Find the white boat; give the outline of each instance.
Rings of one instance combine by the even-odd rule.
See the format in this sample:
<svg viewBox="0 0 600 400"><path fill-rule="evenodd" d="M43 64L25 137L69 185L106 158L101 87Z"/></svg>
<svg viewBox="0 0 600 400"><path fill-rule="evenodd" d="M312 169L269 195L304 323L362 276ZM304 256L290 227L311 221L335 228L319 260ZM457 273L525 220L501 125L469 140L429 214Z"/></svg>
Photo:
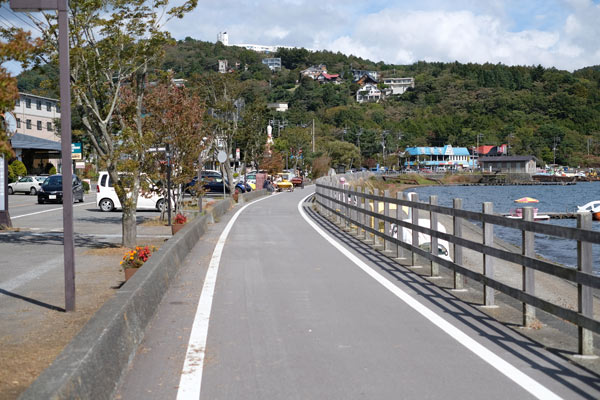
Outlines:
<svg viewBox="0 0 600 400"><path fill-rule="evenodd" d="M582 206L577 206L577 211L580 212L591 212L594 220L600 220L600 200L597 200L589 202Z"/></svg>
<svg viewBox="0 0 600 400"><path fill-rule="evenodd" d="M523 219L523 208L517 208L513 210L511 210L510 214L506 216L507 218L512 219ZM534 221L542 221L549 220L551 216L544 214L538 214L538 210L539 209L535 208L533 209L534 213Z"/></svg>

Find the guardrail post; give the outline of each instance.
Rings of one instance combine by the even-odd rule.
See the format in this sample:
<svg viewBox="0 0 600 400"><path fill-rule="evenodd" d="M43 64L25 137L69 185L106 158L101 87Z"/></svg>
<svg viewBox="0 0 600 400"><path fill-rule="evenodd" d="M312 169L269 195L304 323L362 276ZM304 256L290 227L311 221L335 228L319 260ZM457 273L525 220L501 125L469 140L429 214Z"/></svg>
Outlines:
<svg viewBox="0 0 600 400"><path fill-rule="evenodd" d="M419 226L419 209L414 207L410 208L411 217L411 221L414 226ZM418 236L419 232L412 228L411 233L411 245L418 248L419 244ZM418 262L417 263L418 254L414 252L411 252L411 266L417 266ZM410 193L410 200L413 202L418 202L418 193Z"/></svg>
<svg viewBox="0 0 600 400"><path fill-rule="evenodd" d="M462 238L462 218L458 217L455 214L453 217L453 234L455 237ZM463 249L460 245L453 244L454 262L455 264L462 265L463 263ZM464 276L455 270L453 274L454 276L454 290L464 291ZM456 211L462 209L462 203L463 203L461 198L453 198L453 206Z"/></svg>
<svg viewBox="0 0 600 400"><path fill-rule="evenodd" d="M396 215L396 219L397 221L401 221L403 219L403 215L402 206L398 205L397 204ZM403 258L404 254L404 250L400 245L396 245L396 258ZM402 228L396 222L395 231L396 236L395 234L396 239L401 240L402 240L401 234L401 230ZM404 193L402 192L397 192L396 197L398 199L403 199L404 197Z"/></svg>
<svg viewBox="0 0 600 400"><path fill-rule="evenodd" d="M577 283L578 293L578 312L585 317L593 318L593 288ZM577 244L578 271L585 272L591 274L593 273L592 267L593 263L592 258L592 244L579 240ZM579 354L585 356L593 356L593 332L579 326L578 329ZM577 213L577 225L578 229L592 230L592 217L591 213Z"/></svg>
<svg viewBox="0 0 600 400"><path fill-rule="evenodd" d="M535 258L535 233L523 229L522 234L522 254L527 257L531 258ZM533 295L535 294L535 281L534 270L523 266L522 269L522 290L526 293ZM532 327L536 317L535 307L526 303L523 303L523 323L524 327L528 328ZM534 221L534 211L532 207L523 207L523 221Z"/></svg>
<svg viewBox="0 0 600 400"><path fill-rule="evenodd" d="M356 229L355 233L357 237L358 236L359 230L359 225L358 227L359 219L359 211L355 208L352 213L352 219L355 225ZM361 189L358 187L356 187L353 192L352 203L354 207L358 207L358 200L359 202L358 191Z"/></svg>
<svg viewBox="0 0 600 400"><path fill-rule="evenodd" d="M483 244L492 247L494 242L493 229L493 225L483 221ZM493 258L485 253L483 256L483 271L485 276L493 279L494 273ZM484 305L490 307L495 306L495 296L494 289L484 284ZM493 214L493 203L489 202L484 202L482 208L483 214Z"/></svg>
<svg viewBox="0 0 600 400"><path fill-rule="evenodd" d="M369 201L366 197L363 196L362 201L361 207L363 211L361 214L361 222L363 226L363 227L370 226L370 217L365 214L364 210L367 210ZM367 230L363 228L363 240L367 241L368 234ZM368 193L368 188L366 187L364 188L363 189L363 195L369 194ZM366 222L369 221L369 224Z"/></svg>
<svg viewBox="0 0 600 400"><path fill-rule="evenodd" d="M438 246L438 238L430 234L430 250L431 254L437 256L439 255ZM438 232L438 217L436 212L430 211L430 229ZM439 265L431 260L430 265L431 272L430 277L439 277ZM438 196L434 195L430 195L429 205L438 205Z"/></svg>
<svg viewBox="0 0 600 400"><path fill-rule="evenodd" d="M379 214L379 200L374 200L373 203L373 212L377 214ZM376 232L379 232L379 220L376 216L373 221L373 226ZM373 242L373 246L378 246L380 243L380 239L378 235L374 233ZM374 188L374 194L375 196L379 196L379 189Z"/></svg>
<svg viewBox="0 0 600 400"><path fill-rule="evenodd" d="M342 201L343 194L341 192L342 185L338 183L334 186L336 186L336 198L338 202L335 205L337 223L338 227L342 225L342 219L341 214L343 210Z"/></svg>
<svg viewBox="0 0 600 400"><path fill-rule="evenodd" d="M385 189L384 194L384 215L389 218L390 216L390 204L387 200L390 196L390 191ZM386 235L390 235L390 228L391 224L387 218L384 222L384 234ZM384 237L383 246L383 250L388 252L391 248L391 244L388 239L387 241Z"/></svg>
<svg viewBox="0 0 600 400"><path fill-rule="evenodd" d="M345 231L349 226L349 219L348 221L349 215L349 197L350 199L349 193L344 191L349 190L349 189L348 185L344 184L342 184L342 196L343 202L342 213L343 217L347 217L346 218L342 218L342 225Z"/></svg>

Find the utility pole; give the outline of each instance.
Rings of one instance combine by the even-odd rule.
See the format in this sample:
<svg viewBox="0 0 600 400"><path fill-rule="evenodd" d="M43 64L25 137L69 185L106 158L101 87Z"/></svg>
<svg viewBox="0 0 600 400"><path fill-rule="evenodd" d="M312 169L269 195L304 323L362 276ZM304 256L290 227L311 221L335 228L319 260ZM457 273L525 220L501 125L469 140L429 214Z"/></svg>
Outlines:
<svg viewBox="0 0 600 400"><path fill-rule="evenodd" d="M315 132L314 117L312 120L312 151L314 154L315 150Z"/></svg>

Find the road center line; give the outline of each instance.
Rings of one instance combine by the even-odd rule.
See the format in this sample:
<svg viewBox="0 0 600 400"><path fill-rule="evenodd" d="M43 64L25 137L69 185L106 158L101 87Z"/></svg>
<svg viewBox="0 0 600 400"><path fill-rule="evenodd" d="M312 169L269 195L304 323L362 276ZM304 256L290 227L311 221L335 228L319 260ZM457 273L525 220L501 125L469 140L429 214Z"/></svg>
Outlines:
<svg viewBox="0 0 600 400"><path fill-rule="evenodd" d="M334 247L371 277L416 311L483 360L537 398L542 399L562 399L559 396L500 357L469 336L402 290L373 269L348 250L324 231L306 215L302 205L313 193L300 200L297 206L299 212L307 223Z"/></svg>
<svg viewBox="0 0 600 400"><path fill-rule="evenodd" d="M56 208L50 209L45 210L32 213L15 216L11 216L11 220L20 218L30 216L36 215L49 212L61 210L63 209L61 206L60 208ZM84 203L72 206L75 207L73 208L78 207L93 204L97 204L94 202L87 202L89 203Z"/></svg>
<svg viewBox="0 0 600 400"><path fill-rule="evenodd" d="M267 196L254 201L245 205L239 210L234 215L221 234L213 252L206 274L194 320L182 371L177 396L177 400L199 400L200 398L203 369L203 364L206 352L206 346L210 316L220 261L223 249L229 233L238 217L247 207L258 202L273 197Z"/></svg>

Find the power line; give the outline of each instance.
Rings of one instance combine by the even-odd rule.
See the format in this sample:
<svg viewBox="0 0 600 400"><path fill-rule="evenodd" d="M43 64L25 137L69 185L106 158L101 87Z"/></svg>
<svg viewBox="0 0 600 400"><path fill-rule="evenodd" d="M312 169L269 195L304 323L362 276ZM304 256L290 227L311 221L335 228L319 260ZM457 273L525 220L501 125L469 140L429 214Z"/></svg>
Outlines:
<svg viewBox="0 0 600 400"><path fill-rule="evenodd" d="M25 19L22 18L15 12L9 7L5 4L4 4L1 6L10 12L18 19L25 24L35 29L41 33L44 33L39 28Z"/></svg>

